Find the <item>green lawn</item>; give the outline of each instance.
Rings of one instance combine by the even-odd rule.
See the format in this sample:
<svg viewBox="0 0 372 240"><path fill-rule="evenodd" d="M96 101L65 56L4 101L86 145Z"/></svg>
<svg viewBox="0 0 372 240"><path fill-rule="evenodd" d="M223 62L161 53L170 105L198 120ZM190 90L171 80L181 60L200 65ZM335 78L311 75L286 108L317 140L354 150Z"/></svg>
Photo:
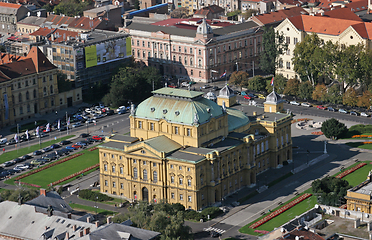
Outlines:
<svg viewBox="0 0 372 240"><path fill-rule="evenodd" d="M83 149L82 153L84 154L71 160L65 162L44 170L37 173L29 176L20 180L23 182L35 184L47 189L47 185L53 182L80 171L89 167L95 164L99 163L99 159L98 150L92 151L92 152ZM75 179L72 177L71 181ZM67 181L63 183L64 185Z"/></svg>
<svg viewBox="0 0 372 240"><path fill-rule="evenodd" d="M372 144L364 144L361 142L349 142L345 144L351 147L356 148L367 149L372 150ZM372 142L372 139L368 139L371 140Z"/></svg>
<svg viewBox="0 0 372 240"><path fill-rule="evenodd" d="M23 148L21 148L17 150L8 151L2 154L0 158L0 164L5 162L22 156L33 152L40 149L44 148L51 145L52 144L60 142L60 141L68 139L75 136L76 135L69 135L67 136L56 139L58 140L54 140L43 142L42 141L41 146L38 144L27 146L27 142L24 142L19 145Z"/></svg>
<svg viewBox="0 0 372 240"><path fill-rule="evenodd" d="M119 198L116 198L114 196L112 201L105 201L100 203L102 203L110 205L114 205L116 204L118 205L122 203L126 204L128 201L122 198L123 199ZM92 192L101 192L98 190L92 190ZM85 199L83 200L90 201L92 200Z"/></svg>
<svg viewBox="0 0 372 240"><path fill-rule="evenodd" d="M362 161L368 164L364 166L342 178L343 179L349 182L349 184L353 186L353 187L356 186L366 180L369 172L370 171L372 170L372 165L370 161ZM345 171L363 162L358 162L343 170L344 171ZM342 172L340 172L334 175L335 176Z"/></svg>
<svg viewBox="0 0 372 240"><path fill-rule="evenodd" d="M82 210L91 213L95 214L97 210L98 215L99 214L106 215L113 215L117 213L118 212L113 212L108 210L92 207L79 204L71 203L70 202L69 206L75 210Z"/></svg>
<svg viewBox="0 0 372 240"><path fill-rule="evenodd" d="M317 202L317 198L314 195L296 205L283 213L279 215L262 225L255 229L253 229L249 228L250 225L256 222L264 217L270 213L266 214L252 222L248 224L240 229L239 228L239 232L247 234L259 236L263 235L264 234L253 232L256 230L260 230L271 231L275 228L279 227L280 226L299 215L314 207ZM302 192L300 195L293 198L280 206L279 206L274 209L271 210L274 211L278 209L293 200L297 198L303 194ZM311 189L309 189L305 192L311 193Z"/></svg>
<svg viewBox="0 0 372 240"><path fill-rule="evenodd" d="M20 125L20 127L19 132L23 132L27 130L35 129L36 128L35 126L35 122L31 122L24 124ZM38 126L46 124L48 122L45 120L38 120L36 126ZM10 129L11 132L16 133L17 133L17 127L14 127Z"/></svg>

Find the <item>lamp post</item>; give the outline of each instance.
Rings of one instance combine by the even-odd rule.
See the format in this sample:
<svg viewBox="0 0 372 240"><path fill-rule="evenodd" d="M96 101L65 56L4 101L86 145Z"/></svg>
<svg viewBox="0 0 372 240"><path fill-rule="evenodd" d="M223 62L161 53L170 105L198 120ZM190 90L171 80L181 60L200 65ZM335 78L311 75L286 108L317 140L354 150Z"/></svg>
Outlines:
<svg viewBox="0 0 372 240"><path fill-rule="evenodd" d="M88 127L89 129L88 121L84 122L86 123L87 134L89 134Z"/></svg>
<svg viewBox="0 0 372 240"><path fill-rule="evenodd" d="M97 207L98 196L96 195L95 201L96 215L97 217L97 213L98 205Z"/></svg>
<svg viewBox="0 0 372 240"><path fill-rule="evenodd" d="M308 164L309 153L310 153L308 149L306 154L307 156L307 166Z"/></svg>

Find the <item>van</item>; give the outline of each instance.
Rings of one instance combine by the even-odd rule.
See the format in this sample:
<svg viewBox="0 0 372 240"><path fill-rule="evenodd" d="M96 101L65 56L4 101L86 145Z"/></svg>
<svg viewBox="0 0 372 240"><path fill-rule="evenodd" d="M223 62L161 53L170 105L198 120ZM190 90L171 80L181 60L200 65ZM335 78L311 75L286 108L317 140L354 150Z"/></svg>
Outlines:
<svg viewBox="0 0 372 240"><path fill-rule="evenodd" d="M4 138L0 139L0 145L8 143L7 142L7 138Z"/></svg>

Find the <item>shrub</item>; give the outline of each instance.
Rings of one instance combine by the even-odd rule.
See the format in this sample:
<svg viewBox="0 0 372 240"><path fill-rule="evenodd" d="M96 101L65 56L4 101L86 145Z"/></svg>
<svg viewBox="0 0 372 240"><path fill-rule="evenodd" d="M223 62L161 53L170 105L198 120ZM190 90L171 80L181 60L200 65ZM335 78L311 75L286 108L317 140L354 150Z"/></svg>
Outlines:
<svg viewBox="0 0 372 240"><path fill-rule="evenodd" d="M185 219L190 220L194 220L198 221L202 218L203 218L202 214L193 210L189 210L185 211Z"/></svg>
<svg viewBox="0 0 372 240"><path fill-rule="evenodd" d="M79 191L79 197L80 197L87 200L102 202L105 201L109 201L113 200L113 198L106 195L98 192L94 192L88 189L84 189Z"/></svg>
<svg viewBox="0 0 372 240"><path fill-rule="evenodd" d="M210 207L208 208L204 208L206 209L202 210L201 214L207 218L209 214L210 218L211 219L212 219L216 217L222 213L223 211L217 207Z"/></svg>

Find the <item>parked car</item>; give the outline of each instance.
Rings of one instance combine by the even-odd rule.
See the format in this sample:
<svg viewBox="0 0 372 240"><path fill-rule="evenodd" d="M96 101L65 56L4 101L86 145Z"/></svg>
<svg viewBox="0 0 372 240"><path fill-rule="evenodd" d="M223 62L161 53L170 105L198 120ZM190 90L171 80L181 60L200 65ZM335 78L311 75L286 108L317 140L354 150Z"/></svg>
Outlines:
<svg viewBox="0 0 372 240"><path fill-rule="evenodd" d="M341 113L345 113L345 114L349 113L345 110L340 108L339 111Z"/></svg>
<svg viewBox="0 0 372 240"><path fill-rule="evenodd" d="M87 143L85 143L81 141L79 142L74 143L77 145L83 146L83 147L87 146Z"/></svg>
<svg viewBox="0 0 372 240"><path fill-rule="evenodd" d="M54 149L50 147L46 147L41 150L44 152L49 152L53 150Z"/></svg>
<svg viewBox="0 0 372 240"><path fill-rule="evenodd" d="M35 151L33 153L34 156L41 155L43 154L43 152L39 150Z"/></svg>
<svg viewBox="0 0 372 240"><path fill-rule="evenodd" d="M81 134L80 135L81 138L86 138L90 136L90 135L86 133L83 133Z"/></svg>
<svg viewBox="0 0 372 240"><path fill-rule="evenodd" d="M2 165L2 167L6 167L10 166L14 164L15 163L11 161L7 161L8 162L4 162Z"/></svg>
<svg viewBox="0 0 372 240"><path fill-rule="evenodd" d="M4 138L0 139L0 145L8 143L7 142L7 138Z"/></svg>
<svg viewBox="0 0 372 240"><path fill-rule="evenodd" d="M79 122L77 122L73 124L72 127L73 128L79 127L83 125Z"/></svg>
<svg viewBox="0 0 372 240"><path fill-rule="evenodd" d="M11 145L16 144L16 142L14 138L12 138L5 144L7 145Z"/></svg>
<svg viewBox="0 0 372 240"><path fill-rule="evenodd" d="M41 165L46 163L47 161L48 160L40 159L35 159L31 161L31 164L34 165Z"/></svg>
<svg viewBox="0 0 372 240"><path fill-rule="evenodd" d="M67 146L65 149L69 150L70 152L75 150L77 149L71 146Z"/></svg>
<svg viewBox="0 0 372 240"><path fill-rule="evenodd" d="M60 148L60 145L54 144L53 143L50 147L50 148L55 149Z"/></svg>
<svg viewBox="0 0 372 240"><path fill-rule="evenodd" d="M244 91L243 91L239 94L243 96L247 95L248 94Z"/></svg>
<svg viewBox="0 0 372 240"><path fill-rule="evenodd" d="M181 85L181 87L188 87L189 85L189 83L187 82L182 82Z"/></svg>
<svg viewBox="0 0 372 240"><path fill-rule="evenodd" d="M204 89L211 88L211 86L207 84L206 84L201 87Z"/></svg>
<svg viewBox="0 0 372 240"><path fill-rule="evenodd" d="M79 141L84 144L85 143L87 145L89 145L91 142L87 140L81 140L83 141Z"/></svg>
<svg viewBox="0 0 372 240"><path fill-rule="evenodd" d="M24 161L20 158L16 158L12 160L14 164Z"/></svg>
<svg viewBox="0 0 372 240"><path fill-rule="evenodd" d="M64 148L63 149L57 150L57 153L59 156L68 155L70 152L68 149Z"/></svg>
<svg viewBox="0 0 372 240"><path fill-rule="evenodd" d="M33 157L29 155L25 155L20 158L23 160L27 160L32 158Z"/></svg>
<svg viewBox="0 0 372 240"><path fill-rule="evenodd" d="M370 117L369 116L367 113L363 112L362 113L361 111L360 116L366 117Z"/></svg>
<svg viewBox="0 0 372 240"><path fill-rule="evenodd" d="M78 149L83 147L83 145L73 144L71 147L75 148L73 149Z"/></svg>
<svg viewBox="0 0 372 240"><path fill-rule="evenodd" d="M48 135L42 132L40 132L39 135L35 136L38 137L42 138L47 136Z"/></svg>
<svg viewBox="0 0 372 240"><path fill-rule="evenodd" d="M60 142L59 145L63 146L64 145L70 144L71 142L72 141L64 140Z"/></svg>
<svg viewBox="0 0 372 240"><path fill-rule="evenodd" d="M304 103L301 103L301 106L307 107L311 107L311 104L306 102L302 102Z"/></svg>
<svg viewBox="0 0 372 240"><path fill-rule="evenodd" d="M16 167L22 170L26 170L30 168L30 165L28 164L18 164L20 165L16 165Z"/></svg>
<svg viewBox="0 0 372 240"><path fill-rule="evenodd" d="M219 90L221 89L217 86L214 86L211 88L215 91Z"/></svg>
<svg viewBox="0 0 372 240"><path fill-rule="evenodd" d="M103 141L103 138L99 136L92 136L92 139L99 141Z"/></svg>
<svg viewBox="0 0 372 240"><path fill-rule="evenodd" d="M13 168L14 171L18 173L24 170L25 169L22 169L16 166L16 167Z"/></svg>
<svg viewBox="0 0 372 240"><path fill-rule="evenodd" d="M256 95L252 93L250 93L246 94L252 98L257 98L257 96Z"/></svg>
<svg viewBox="0 0 372 240"><path fill-rule="evenodd" d="M196 84L196 82L194 81L190 81L189 84L190 85Z"/></svg>
<svg viewBox="0 0 372 240"><path fill-rule="evenodd" d="M317 108L322 110L326 110L327 108L326 107L322 105L318 105Z"/></svg>
<svg viewBox="0 0 372 240"><path fill-rule="evenodd" d="M332 107L328 107L328 111L330 111L335 112L336 110Z"/></svg>
<svg viewBox="0 0 372 240"><path fill-rule="evenodd" d="M85 141L87 141L91 143L99 141L92 138L86 138Z"/></svg>
<svg viewBox="0 0 372 240"><path fill-rule="evenodd" d="M266 97L262 94L257 94L257 97L260 99L266 99Z"/></svg>
<svg viewBox="0 0 372 240"><path fill-rule="evenodd" d="M291 106L292 105L296 105L299 106L301 104L295 101L290 101Z"/></svg>
<svg viewBox="0 0 372 240"><path fill-rule="evenodd" d="M242 96L244 97L244 99L252 100L251 99L253 98L247 95Z"/></svg>
<svg viewBox="0 0 372 240"><path fill-rule="evenodd" d="M358 116L358 113L354 111L350 111L350 115L353 115Z"/></svg>

